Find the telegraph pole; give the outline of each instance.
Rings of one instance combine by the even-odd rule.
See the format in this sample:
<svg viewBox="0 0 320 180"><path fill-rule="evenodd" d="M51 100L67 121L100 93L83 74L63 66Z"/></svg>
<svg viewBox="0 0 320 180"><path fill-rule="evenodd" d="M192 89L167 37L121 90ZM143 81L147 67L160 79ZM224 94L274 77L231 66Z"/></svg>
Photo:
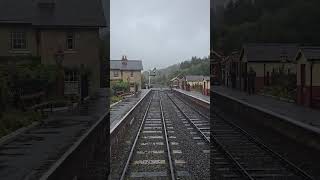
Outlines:
<svg viewBox="0 0 320 180"><path fill-rule="evenodd" d="M151 70L149 70L148 83L148 89L150 89L151 75Z"/></svg>
<svg viewBox="0 0 320 180"><path fill-rule="evenodd" d="M149 70L149 76L148 89L150 89L151 83L150 84L151 80L151 76L156 76L156 68L152 69L154 70Z"/></svg>

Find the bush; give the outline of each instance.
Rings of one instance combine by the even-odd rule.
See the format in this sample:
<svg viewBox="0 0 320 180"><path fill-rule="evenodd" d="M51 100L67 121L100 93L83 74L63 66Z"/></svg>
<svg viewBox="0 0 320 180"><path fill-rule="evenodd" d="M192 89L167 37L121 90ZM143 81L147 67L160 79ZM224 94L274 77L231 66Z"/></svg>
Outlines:
<svg viewBox="0 0 320 180"><path fill-rule="evenodd" d="M112 96L111 99L111 104L115 103L123 99L123 97L119 96Z"/></svg>
<svg viewBox="0 0 320 180"><path fill-rule="evenodd" d="M114 96L117 92L121 91L125 92L129 92L129 83L127 82L121 81L117 81L119 82L112 82L111 85L111 89L113 90Z"/></svg>
<svg viewBox="0 0 320 180"><path fill-rule="evenodd" d="M22 127L23 127L27 126L36 121L38 121L42 118L40 113L38 112L29 112L11 111L13 112L9 112L3 113L1 117L0 118L0 137L1 137L18 129Z"/></svg>

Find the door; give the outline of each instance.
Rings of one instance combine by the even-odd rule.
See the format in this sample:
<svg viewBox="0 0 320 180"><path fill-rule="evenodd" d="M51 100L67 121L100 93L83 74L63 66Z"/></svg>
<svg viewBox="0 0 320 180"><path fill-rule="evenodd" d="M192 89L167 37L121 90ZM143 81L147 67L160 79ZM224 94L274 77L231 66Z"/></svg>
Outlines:
<svg viewBox="0 0 320 180"><path fill-rule="evenodd" d="M81 74L81 98L85 98L88 97L89 93L88 95L89 85L88 80L88 76L87 74L83 74L82 76Z"/></svg>

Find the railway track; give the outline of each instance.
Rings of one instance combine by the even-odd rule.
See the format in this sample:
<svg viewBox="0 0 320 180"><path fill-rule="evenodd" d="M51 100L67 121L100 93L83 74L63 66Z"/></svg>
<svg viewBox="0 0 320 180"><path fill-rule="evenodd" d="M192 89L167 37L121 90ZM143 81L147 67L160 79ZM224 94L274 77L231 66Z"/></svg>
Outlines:
<svg viewBox="0 0 320 180"><path fill-rule="evenodd" d="M192 125L207 143L210 143L210 118L201 112L192 107L187 103L180 98L175 95L172 95L166 94L173 103Z"/></svg>
<svg viewBox="0 0 320 180"><path fill-rule="evenodd" d="M309 175L293 164L270 149L261 142L248 134L248 133L236 125L219 116L218 114L214 113L214 128L212 136L214 149L213 160L214 171L216 175L222 179L286 179L290 180L307 179L313 179Z"/></svg>
<svg viewBox="0 0 320 180"><path fill-rule="evenodd" d="M243 177L241 173L242 172L236 169L241 167L237 162L233 160L232 156L227 152L215 138L211 136L212 139L211 144L210 141L210 135L209 138L205 138L207 142L210 143L210 147L211 151L210 153L211 157L210 158L212 159L211 164L214 168L213 179L243 179ZM192 109L193 113L195 114L190 116L198 116L198 118L204 119L204 122L206 122L210 123L210 118L207 114L202 112L199 108L195 107L192 107L187 101L180 97L176 96L175 97L176 99L180 101L180 106L183 106L185 110ZM222 173L217 173L217 170L224 172ZM212 133L207 133L206 137L211 134ZM195 122L194 126L198 125Z"/></svg>
<svg viewBox="0 0 320 180"><path fill-rule="evenodd" d="M222 118L215 113L214 114L214 125L213 132L211 136L211 156L213 164L214 175L213 179L291 179L312 179L312 177L302 170L275 152L270 149L260 141L251 136L245 131L236 125ZM180 100L179 106L187 109L191 109L196 112L194 116L201 116L209 122L210 117L195 107L193 107L185 100L179 97L175 97ZM210 142L210 138L206 141ZM203 137L206 139L205 134ZM197 127L197 124L193 125Z"/></svg>
<svg viewBox="0 0 320 180"><path fill-rule="evenodd" d="M200 141L205 142L198 136L192 140L190 137L195 134L200 134L200 132L193 132L195 128L191 128L192 124L188 122L190 114L186 113L177 101L162 91L155 91L151 99L148 104L142 120L141 124L132 144L127 160L122 171L121 179L173 179L196 179L201 176L201 173L193 172L195 167L191 167L192 165L198 163L186 159L186 157L191 155L196 158L195 151L199 156L203 156L208 162L209 152L208 148L194 150L190 152L185 147L183 150L183 142L186 141L181 139L181 133L189 133L189 140L196 145ZM203 168L209 173L209 163L205 165L208 169ZM208 177L201 177L201 179L210 179L209 175ZM183 123L186 128L180 128ZM200 165L205 163L199 160ZM193 149L188 144L189 149ZM180 126L176 124L180 122ZM189 131L192 131L191 136ZM208 145L202 147L209 147Z"/></svg>

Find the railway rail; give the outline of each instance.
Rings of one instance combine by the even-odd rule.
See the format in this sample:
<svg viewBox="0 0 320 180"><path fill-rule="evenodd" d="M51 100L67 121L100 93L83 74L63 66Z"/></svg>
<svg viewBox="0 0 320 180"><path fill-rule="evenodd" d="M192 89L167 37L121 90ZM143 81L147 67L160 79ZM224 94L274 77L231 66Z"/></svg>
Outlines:
<svg viewBox="0 0 320 180"><path fill-rule="evenodd" d="M127 159L123 168L120 179L133 179L137 178L142 179L152 178L161 179L196 179L199 177L193 174L193 168L188 167L188 160L183 159L183 151L176 149L179 145L179 130L190 130L194 134L203 135L203 140L198 136L193 139L191 139L195 145L201 141L203 143L207 142L207 148L210 141L210 137L206 131L210 130L208 121L206 122L207 128L204 127L204 122L200 123L200 118L203 119L199 114L196 118L193 114L195 113L187 109L185 105L183 104L171 94L170 95L163 91L154 91L154 93L148 104L139 128L136 134ZM199 156L204 155L206 160L209 162L209 150L205 148L198 152ZM180 123L185 125L185 128L174 129L176 123ZM207 175L206 177L202 177L202 179L211 179ZM180 118L171 119L172 116L177 116ZM199 121L194 123L198 118ZM204 166L208 167L209 163ZM198 130L195 133L194 129ZM195 128L191 128L192 125Z"/></svg>
<svg viewBox="0 0 320 180"><path fill-rule="evenodd" d="M213 162L215 173L220 177L227 179L291 179L312 179L312 177L286 159L281 156L269 148L257 139L249 135L247 132L231 122L223 118L216 113L214 113L214 128L212 136L213 142L215 148L213 157L216 153L220 155L213 158ZM224 157L219 158L222 154Z"/></svg>
<svg viewBox="0 0 320 180"><path fill-rule="evenodd" d="M211 138L212 139L211 146L211 156L214 168L214 179L312 179L312 177L298 167L269 148L257 139L248 134L247 132L238 126L214 113L214 126ZM177 97L181 103L197 112L196 115L200 115L204 118L209 121L210 117L197 108L192 106L182 98Z"/></svg>

